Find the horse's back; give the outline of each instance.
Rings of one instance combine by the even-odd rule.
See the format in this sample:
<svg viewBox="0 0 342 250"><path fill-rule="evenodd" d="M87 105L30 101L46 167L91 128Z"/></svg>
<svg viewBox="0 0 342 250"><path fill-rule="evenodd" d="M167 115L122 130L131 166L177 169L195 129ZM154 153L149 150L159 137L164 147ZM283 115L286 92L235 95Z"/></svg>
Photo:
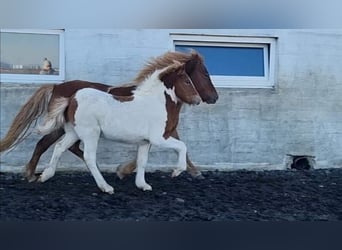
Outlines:
<svg viewBox="0 0 342 250"><path fill-rule="evenodd" d="M110 109L109 105L113 105L113 97L109 94L105 92L96 89L90 88L84 88L82 89L77 91L75 95L75 99L77 103L77 109L82 109L85 111L90 111L92 110L100 112L101 111L109 111L106 109Z"/></svg>
<svg viewBox="0 0 342 250"><path fill-rule="evenodd" d="M112 86L100 83L86 81L80 80L72 80L74 81L70 81L55 85L53 92L55 96L67 97L71 97L73 95L79 90L86 88L91 88L96 89L101 91L105 91Z"/></svg>

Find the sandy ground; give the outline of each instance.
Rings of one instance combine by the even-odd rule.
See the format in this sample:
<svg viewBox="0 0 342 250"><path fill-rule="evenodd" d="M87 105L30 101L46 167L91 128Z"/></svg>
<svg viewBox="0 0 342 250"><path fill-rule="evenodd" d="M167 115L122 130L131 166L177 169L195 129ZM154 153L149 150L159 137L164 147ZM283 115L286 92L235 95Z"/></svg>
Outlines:
<svg viewBox="0 0 342 250"><path fill-rule="evenodd" d="M107 173L103 174L108 183L114 187L115 191L113 195L102 193L97 187L94 180L89 172L59 172L50 180L45 183L28 183L21 174L5 173L0 173L0 221L342 221L342 169L259 171L203 172L205 178L201 180L193 179L186 173L182 173L178 178L171 178L169 173L162 172L146 173L146 181L154 187L152 191L141 191L134 186L134 175L121 180L113 173Z"/></svg>

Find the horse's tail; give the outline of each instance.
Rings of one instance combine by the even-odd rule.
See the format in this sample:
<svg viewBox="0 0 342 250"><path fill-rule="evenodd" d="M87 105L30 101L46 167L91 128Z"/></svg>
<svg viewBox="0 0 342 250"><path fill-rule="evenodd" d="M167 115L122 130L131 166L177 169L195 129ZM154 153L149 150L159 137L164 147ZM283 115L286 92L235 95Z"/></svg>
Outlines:
<svg viewBox="0 0 342 250"><path fill-rule="evenodd" d="M53 102L49 104L49 109L47 115L43 124L38 126L38 129L39 133L45 135L50 133L55 130L62 127L64 125L65 121L64 113L69 103L69 98L61 97L60 98L53 100Z"/></svg>
<svg viewBox="0 0 342 250"><path fill-rule="evenodd" d="M14 147L24 140L30 133L28 133L30 126L31 128L32 123L36 123L39 117L44 114L47 110L48 105L54 86L55 85L45 85L40 87L22 107L14 119L6 135L0 142L0 152L7 150Z"/></svg>

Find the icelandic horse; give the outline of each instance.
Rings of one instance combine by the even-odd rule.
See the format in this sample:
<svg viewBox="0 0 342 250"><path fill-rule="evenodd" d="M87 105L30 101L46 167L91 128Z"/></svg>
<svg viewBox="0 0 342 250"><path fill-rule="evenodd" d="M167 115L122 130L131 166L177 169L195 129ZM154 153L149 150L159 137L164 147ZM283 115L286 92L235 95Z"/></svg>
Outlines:
<svg viewBox="0 0 342 250"><path fill-rule="evenodd" d="M105 92L90 88L85 88L78 91L69 99L62 98L59 105L54 109L50 110L50 117L41 129L47 133L51 132L60 126L64 126L65 135L56 145L48 168L44 169L38 181L44 182L53 176L62 153L80 139L84 145L84 160L95 180L98 187L104 192L111 194L115 191L104 179L99 170L96 161L96 151L101 133L107 139L133 144L138 144L138 151L136 163L137 167L135 182L136 186L143 190L152 190L151 186L145 182L145 167L151 145L173 149L178 152L178 162L172 174L173 177L178 176L181 172L186 170L186 145L181 141L170 136L169 127L178 124L175 119L180 111L174 110L178 103L186 103L192 105L200 104L201 99L185 69L185 64L175 61L173 64L146 76L142 82L138 84L130 97L117 96L110 91Z"/></svg>
<svg viewBox="0 0 342 250"><path fill-rule="evenodd" d="M177 52L168 52L158 57L151 59L143 69L139 73L130 85L120 86L114 86L80 80L68 81L61 84L51 85L45 85L39 88L23 106L14 119L7 134L0 142L0 153L14 147L20 143L29 135L30 127L37 122L37 120L49 110L51 106L58 105L56 101L61 98L70 98L78 90L85 88L92 88L107 92L110 89L117 96L131 96L138 82L141 82L147 73L152 73L154 70L163 68L173 63L174 60L185 63L185 70L190 77L203 102L210 104L217 103L218 95L213 85L204 62L204 60L200 54L193 50L189 53ZM63 128L59 128L44 136L38 141L30 160L25 167L25 175L29 182L37 180L35 172L38 162L42 154L61 137L65 134ZM117 169L117 175L121 178L133 172L136 168L135 159L130 162L120 165ZM202 178L201 172L194 166L187 153L187 169L192 176L196 178ZM69 148L70 151L83 160L83 152L79 147L79 141ZM175 125L168 131L172 137L178 139L179 136ZM175 109L180 110L183 104L179 103Z"/></svg>

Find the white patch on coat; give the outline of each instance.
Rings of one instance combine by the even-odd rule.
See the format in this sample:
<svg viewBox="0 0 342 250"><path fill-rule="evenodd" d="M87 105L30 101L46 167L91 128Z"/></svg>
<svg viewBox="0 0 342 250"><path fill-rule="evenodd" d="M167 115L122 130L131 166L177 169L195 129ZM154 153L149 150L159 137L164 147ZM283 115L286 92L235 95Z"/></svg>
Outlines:
<svg viewBox="0 0 342 250"><path fill-rule="evenodd" d="M177 104L178 98L176 95L175 91L175 87L174 85L172 89L168 88L166 89L165 93L169 95L171 99L171 100Z"/></svg>

